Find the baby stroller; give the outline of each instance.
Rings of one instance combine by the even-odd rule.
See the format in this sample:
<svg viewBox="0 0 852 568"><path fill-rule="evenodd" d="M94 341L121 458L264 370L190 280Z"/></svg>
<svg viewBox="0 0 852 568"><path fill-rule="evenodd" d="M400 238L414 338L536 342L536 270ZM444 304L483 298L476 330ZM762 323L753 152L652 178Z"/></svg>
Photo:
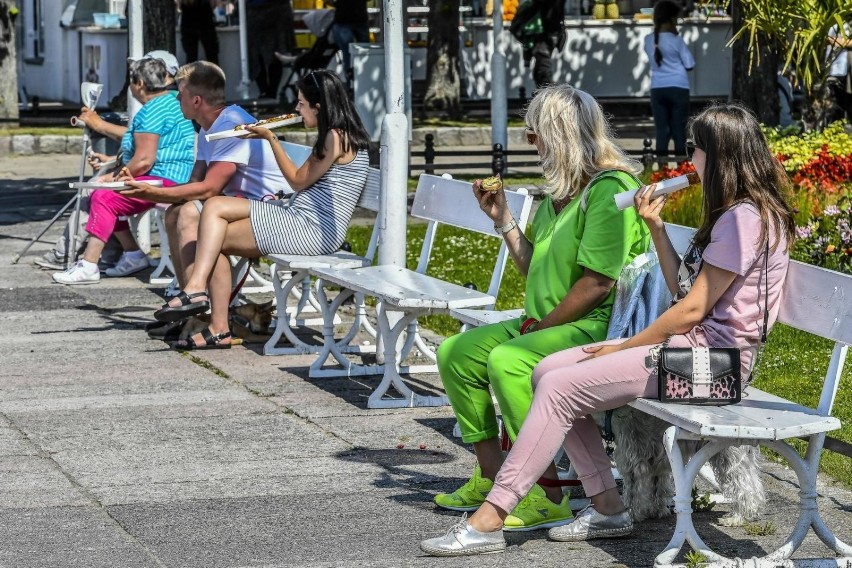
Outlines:
<svg viewBox="0 0 852 568"><path fill-rule="evenodd" d="M303 16L303 21L310 32L318 38L313 46L297 55L282 55L276 54L285 67L290 69L290 73L282 82L278 98L289 109L294 109L298 96L296 83L312 71L327 68L339 49L333 42L331 38L331 29L334 19L334 10L315 10Z"/></svg>

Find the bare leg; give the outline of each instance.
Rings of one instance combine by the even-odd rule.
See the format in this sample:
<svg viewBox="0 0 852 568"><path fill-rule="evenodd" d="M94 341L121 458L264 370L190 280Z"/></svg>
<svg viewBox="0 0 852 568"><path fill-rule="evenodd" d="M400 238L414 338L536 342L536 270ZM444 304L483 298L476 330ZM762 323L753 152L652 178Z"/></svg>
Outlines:
<svg viewBox="0 0 852 568"><path fill-rule="evenodd" d="M96 264L100 258L102 252L106 243L90 233L89 235L89 240L83 256L83 260Z"/></svg>
<svg viewBox="0 0 852 568"><path fill-rule="evenodd" d="M494 438L473 443L473 448L480 466L483 477L493 481L504 461L504 456L498 438ZM541 486L548 498L553 502L558 504L562 502L563 495L561 487L557 487ZM543 475L545 479L556 481L559 479L555 464L551 463Z"/></svg>
<svg viewBox="0 0 852 568"><path fill-rule="evenodd" d="M226 255L220 254L208 284L209 297L211 304L211 317L209 329L214 336L230 330L228 316L230 295L232 287L231 276L231 265ZM192 336L189 340L193 342L198 346L203 346L205 342L200 333ZM220 344L229 344L232 339L223 339Z"/></svg>
<svg viewBox="0 0 852 568"><path fill-rule="evenodd" d="M125 252L132 252L140 250L138 245L135 239L134 239L130 230L127 229L114 232L115 237L117 238L122 247Z"/></svg>
<svg viewBox="0 0 852 568"><path fill-rule="evenodd" d="M195 265L189 278L185 291L191 293L203 291L221 252L239 254L243 256L255 257L259 255L249 219L250 206L248 200L228 197L214 197L205 204L199 229Z"/></svg>
<svg viewBox="0 0 852 568"><path fill-rule="evenodd" d="M177 242L179 262L181 268L178 273L178 278L182 289L185 287L194 268L194 264L196 253L196 247L200 218L200 214L194 203L188 203L181 207L177 221L178 236L175 242Z"/></svg>

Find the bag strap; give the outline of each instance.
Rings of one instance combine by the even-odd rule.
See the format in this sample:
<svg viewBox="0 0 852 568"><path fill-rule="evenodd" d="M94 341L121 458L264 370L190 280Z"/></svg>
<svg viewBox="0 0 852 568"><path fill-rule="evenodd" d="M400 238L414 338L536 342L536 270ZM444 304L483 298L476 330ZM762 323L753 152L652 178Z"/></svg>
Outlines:
<svg viewBox="0 0 852 568"><path fill-rule="evenodd" d="M586 185L581 192L581 199L580 208L585 213L587 209L588 195L594 183L605 177L614 177L618 179L617 173L623 173L631 177L633 181L637 183L637 188L642 186L641 181L634 175L629 172L621 170L606 170L596 174Z"/></svg>

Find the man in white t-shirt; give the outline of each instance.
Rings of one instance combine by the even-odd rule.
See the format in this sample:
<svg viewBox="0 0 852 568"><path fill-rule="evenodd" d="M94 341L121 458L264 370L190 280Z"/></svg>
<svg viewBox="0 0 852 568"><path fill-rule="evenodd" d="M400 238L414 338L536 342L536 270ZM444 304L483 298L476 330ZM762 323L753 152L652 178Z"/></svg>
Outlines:
<svg viewBox="0 0 852 568"><path fill-rule="evenodd" d="M201 127L197 140L196 159L189 183L168 188L158 188L142 183L131 183L136 188L124 194L161 203L172 203L166 214L166 224L172 260L180 286L184 286L193 268L200 213L203 201L217 195L234 196L260 200L291 194L292 190L284 178L268 143L261 139L226 138L207 142L206 133L233 130L235 126L256 121L254 117L237 105L226 106L224 98L225 73L216 65L206 61L198 61L181 67L177 76L181 109L185 117L197 121ZM216 296L226 305L231 291L231 266L222 259L213 270L209 289L211 300Z"/></svg>
<svg viewBox="0 0 852 568"><path fill-rule="evenodd" d="M836 25L829 30L828 45L826 49L826 58L830 65L828 86L841 111L836 113L829 117L829 121L841 120L845 117L852 121L852 79L850 72L849 61L852 48L852 26L847 22L844 26L844 34L840 34L840 28Z"/></svg>

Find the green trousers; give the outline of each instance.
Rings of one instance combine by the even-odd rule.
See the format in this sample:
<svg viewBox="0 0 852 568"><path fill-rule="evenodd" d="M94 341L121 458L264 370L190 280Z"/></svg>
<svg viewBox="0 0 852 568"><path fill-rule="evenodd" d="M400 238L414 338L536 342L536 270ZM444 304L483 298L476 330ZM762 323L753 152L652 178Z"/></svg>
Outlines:
<svg viewBox="0 0 852 568"><path fill-rule="evenodd" d="M604 340L608 325L604 322L582 320L520 336L520 327L524 319L520 319L474 328L449 338L440 345L437 354L438 368L448 397L458 420L464 443L473 443L494 438L499 435L496 412L489 389L490 385L498 402L504 425L510 438L514 441L530 409L532 398L531 376L534 368L544 357L565 349Z"/></svg>

